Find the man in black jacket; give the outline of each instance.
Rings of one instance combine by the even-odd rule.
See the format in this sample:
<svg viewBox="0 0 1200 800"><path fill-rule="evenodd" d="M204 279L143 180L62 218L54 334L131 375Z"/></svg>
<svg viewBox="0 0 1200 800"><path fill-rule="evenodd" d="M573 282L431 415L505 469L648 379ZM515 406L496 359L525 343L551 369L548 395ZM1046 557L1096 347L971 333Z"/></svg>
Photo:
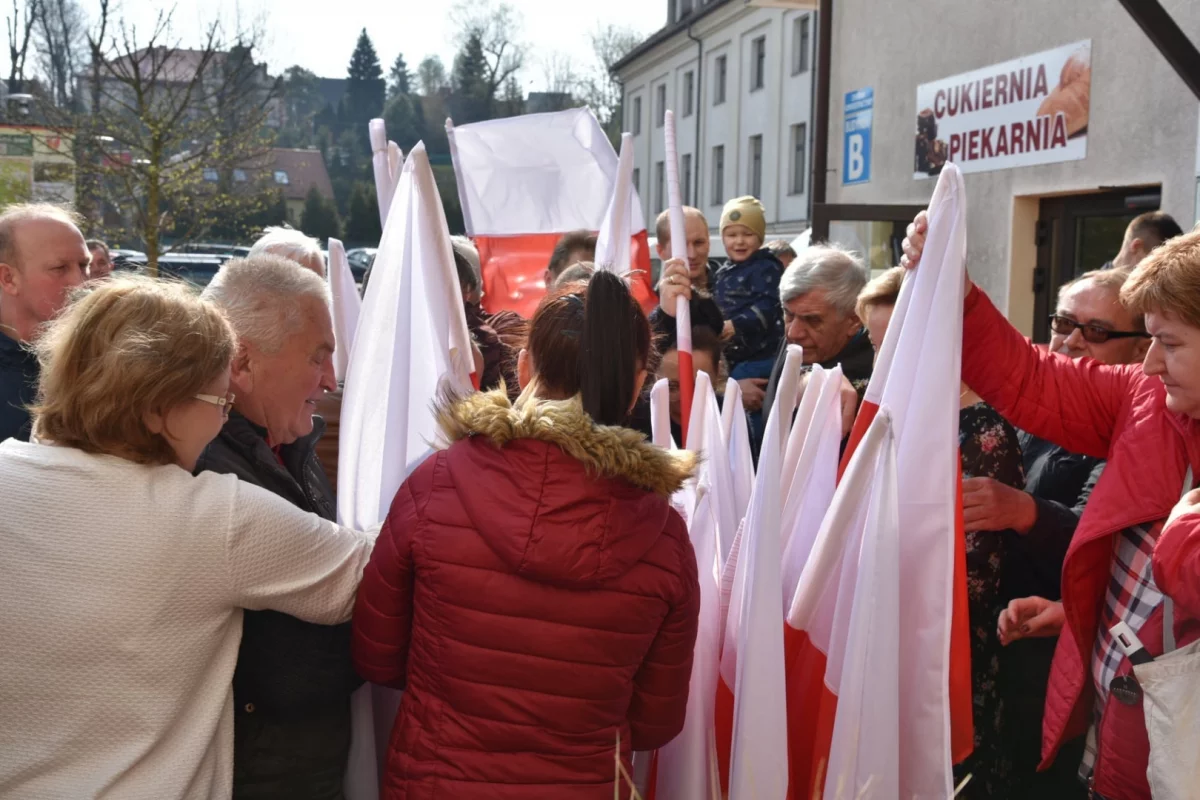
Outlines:
<svg viewBox="0 0 1200 800"><path fill-rule="evenodd" d="M313 412L325 393L336 389L332 360L334 341L326 282L293 261L267 255L225 263L204 294L227 313L240 341L230 373L235 407L222 431L204 453L196 469L231 474L280 495L301 508L331 520L335 518L334 494L314 451L325 425ZM234 798L341 799L350 740L350 696L360 683L350 660L350 625L319 626L273 611L246 611L234 683Z"/></svg>
<svg viewBox="0 0 1200 800"><path fill-rule="evenodd" d="M30 434L30 416L27 408L35 399L39 374L38 360L26 346L35 340L44 324L54 318L67 302L70 291L86 279L90 255L72 214L55 206L41 205L15 205L0 213L0 441L12 437L28 441Z"/></svg>
<svg viewBox="0 0 1200 800"><path fill-rule="evenodd" d="M868 282L869 272L857 255L833 245L813 245L801 252L784 273L780 282L780 297L783 309L786 336L778 352L767 387L763 410L764 418L773 406L789 343L803 346L803 362L807 366L818 364L827 369L841 364L844 377L854 386L861 401L873 369L874 351L855 311L858 295Z"/></svg>

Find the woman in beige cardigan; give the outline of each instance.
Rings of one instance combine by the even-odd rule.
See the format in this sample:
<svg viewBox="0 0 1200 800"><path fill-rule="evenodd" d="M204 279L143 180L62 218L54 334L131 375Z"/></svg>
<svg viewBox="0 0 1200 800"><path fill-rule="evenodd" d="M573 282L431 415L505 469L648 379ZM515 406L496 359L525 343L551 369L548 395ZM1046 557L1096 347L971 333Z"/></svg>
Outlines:
<svg viewBox="0 0 1200 800"><path fill-rule="evenodd" d="M223 315L180 285L119 278L78 299L38 341L42 373L32 444L11 440L0 443L0 643L0 797L225 798L231 794L232 678L241 634L242 609L273 609L319 624L348 620L361 573L371 551L374 537L335 526L231 475L190 474L201 451L221 428L230 408L229 364L236 342Z"/></svg>

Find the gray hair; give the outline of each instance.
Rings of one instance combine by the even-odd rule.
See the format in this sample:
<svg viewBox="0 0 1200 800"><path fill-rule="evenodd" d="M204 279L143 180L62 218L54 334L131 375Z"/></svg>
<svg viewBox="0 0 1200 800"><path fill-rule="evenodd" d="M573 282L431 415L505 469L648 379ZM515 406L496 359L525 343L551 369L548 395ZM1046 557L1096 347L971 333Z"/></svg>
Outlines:
<svg viewBox="0 0 1200 800"><path fill-rule="evenodd" d="M201 295L225 313L239 339L250 342L267 353L275 353L281 349L286 338L301 328L304 322L300 305L303 298L314 298L329 306L332 301L329 287L324 279L292 260L269 254L231 260L223 265Z"/></svg>
<svg viewBox="0 0 1200 800"><path fill-rule="evenodd" d="M838 311L848 316L854 315L858 296L869 280L869 271L857 254L837 245L823 244L811 246L802 251L784 273L780 281L780 298L783 305L816 289L825 289L829 303Z"/></svg>
<svg viewBox="0 0 1200 800"><path fill-rule="evenodd" d="M461 235L454 235L450 237L453 250L468 263L473 274L473 281L463 281L460 274L460 282L466 284L467 288L472 291L480 289L482 285L481 266L481 261L479 253L476 247L470 239Z"/></svg>
<svg viewBox="0 0 1200 800"><path fill-rule="evenodd" d="M325 258L320 241L292 228L283 226L272 226L265 229L261 237L254 243L248 255L252 258L262 255L274 255L294 261L324 277L326 272Z"/></svg>

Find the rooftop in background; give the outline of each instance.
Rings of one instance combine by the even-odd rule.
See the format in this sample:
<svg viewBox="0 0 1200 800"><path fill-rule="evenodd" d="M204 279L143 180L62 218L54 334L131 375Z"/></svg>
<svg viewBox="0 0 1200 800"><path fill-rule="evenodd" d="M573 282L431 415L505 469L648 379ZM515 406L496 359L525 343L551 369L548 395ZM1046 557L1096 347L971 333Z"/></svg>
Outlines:
<svg viewBox="0 0 1200 800"><path fill-rule="evenodd" d="M321 151L314 149L293 149L275 148L270 151L272 159L270 168L273 173L274 182L282 188L285 199L303 201L314 185L324 198L333 198L333 190L330 178Z"/></svg>
<svg viewBox="0 0 1200 800"><path fill-rule="evenodd" d="M668 20L666 25L612 65L611 69L614 73L678 32L687 28L713 11L734 1L735 0L668 0Z"/></svg>

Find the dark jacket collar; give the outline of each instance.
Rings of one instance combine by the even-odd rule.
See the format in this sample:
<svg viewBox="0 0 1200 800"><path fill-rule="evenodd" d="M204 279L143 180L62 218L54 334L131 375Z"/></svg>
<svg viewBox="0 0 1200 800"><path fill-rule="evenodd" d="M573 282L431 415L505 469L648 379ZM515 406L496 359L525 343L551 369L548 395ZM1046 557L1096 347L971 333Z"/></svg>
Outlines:
<svg viewBox="0 0 1200 800"><path fill-rule="evenodd" d="M837 355L821 364L824 369L831 369L840 364L847 379L851 381L869 379L873 371L875 353L867 332L864 328L858 332ZM786 343L783 351L786 353Z"/></svg>

